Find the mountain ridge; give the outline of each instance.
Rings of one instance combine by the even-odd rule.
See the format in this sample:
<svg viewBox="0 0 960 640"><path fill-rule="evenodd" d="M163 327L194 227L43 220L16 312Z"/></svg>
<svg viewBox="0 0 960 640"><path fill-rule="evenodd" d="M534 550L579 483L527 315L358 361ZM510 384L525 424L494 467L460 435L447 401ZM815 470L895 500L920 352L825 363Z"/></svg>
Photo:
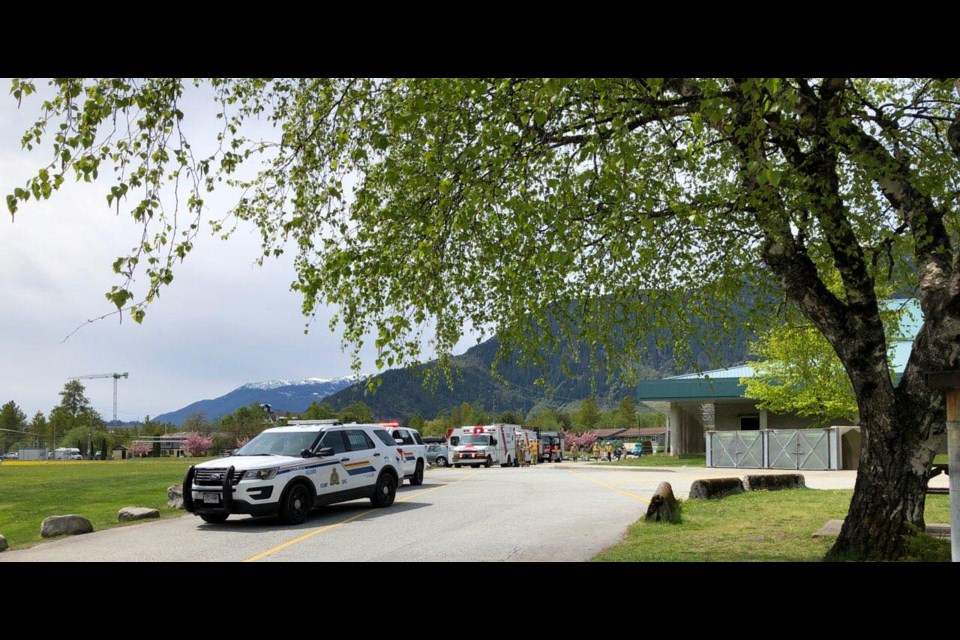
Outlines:
<svg viewBox="0 0 960 640"><path fill-rule="evenodd" d="M253 403L269 404L274 412L280 413L288 411L294 413L302 412L314 401L322 401L331 394L365 379L361 376L348 375L332 378L309 378L301 380L274 380L246 383L219 397L196 401L176 410L164 413L151 419L155 422L168 422L178 426L191 415L202 413L207 420L215 420Z"/></svg>

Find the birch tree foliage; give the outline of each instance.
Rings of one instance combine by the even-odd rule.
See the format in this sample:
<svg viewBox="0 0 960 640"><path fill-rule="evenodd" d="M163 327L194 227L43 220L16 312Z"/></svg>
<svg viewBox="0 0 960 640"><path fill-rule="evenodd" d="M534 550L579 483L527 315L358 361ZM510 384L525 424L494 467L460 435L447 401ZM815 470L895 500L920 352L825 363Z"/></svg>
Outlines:
<svg viewBox="0 0 960 640"><path fill-rule="evenodd" d="M685 341L705 319L717 341L732 321L768 323L783 294L783 274L773 275L769 262L798 247L816 271L851 256L862 259L865 287L917 279L903 256L924 241L883 194L877 182L896 167L872 157L858 136L864 135L919 172L911 185L936 202L953 202L957 161L946 141L955 101L947 81L849 80L839 92L819 79L67 79L50 80L37 105L37 81L14 79L12 97L40 113L23 137L24 148L50 156L50 163L6 198L12 215L29 200L49 198L68 179L91 181L112 171L105 202L130 216L142 231L140 242L113 263L119 280L106 297L139 323L156 296L173 281L176 264L187 257L204 222L226 236L236 220L251 221L262 233L263 259L295 251L295 289L303 295L303 312L309 319L321 305L338 304L335 322L355 356L366 335L375 337L378 367L400 366L420 360L423 337L443 361L468 327L499 334L506 350L517 349L528 359L577 339L588 342L592 356L629 373L640 354L640 335L667 326L682 367ZM184 132L186 94L202 87L212 92L219 112L215 152L199 156ZM209 211L204 204L211 190L235 189L237 205L229 211ZM863 305L862 284L849 281L837 303ZM272 139L251 138L245 125L254 119L272 125ZM735 321L729 309L746 286L754 292ZM834 221L816 213L829 205L832 198L843 213ZM814 171L825 153L832 172Z"/></svg>

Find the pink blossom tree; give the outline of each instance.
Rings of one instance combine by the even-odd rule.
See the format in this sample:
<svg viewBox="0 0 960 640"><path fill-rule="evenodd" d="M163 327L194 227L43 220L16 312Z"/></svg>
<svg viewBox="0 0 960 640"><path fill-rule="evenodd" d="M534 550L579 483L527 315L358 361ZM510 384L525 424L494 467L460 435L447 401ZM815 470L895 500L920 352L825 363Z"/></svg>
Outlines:
<svg viewBox="0 0 960 640"><path fill-rule="evenodd" d="M143 457L147 455L151 452L151 447L148 443L141 441L134 441L129 445L128 449L131 453L137 457Z"/></svg>
<svg viewBox="0 0 960 640"><path fill-rule="evenodd" d="M598 438L593 434L587 433L580 435L576 435L568 432L564 437L565 447L569 453L569 455L575 459L579 458L581 452L589 451Z"/></svg>
<svg viewBox="0 0 960 640"><path fill-rule="evenodd" d="M187 455L192 457L205 455L212 446L213 438L209 436L205 436L197 432L191 432L186 435L181 444L181 448Z"/></svg>

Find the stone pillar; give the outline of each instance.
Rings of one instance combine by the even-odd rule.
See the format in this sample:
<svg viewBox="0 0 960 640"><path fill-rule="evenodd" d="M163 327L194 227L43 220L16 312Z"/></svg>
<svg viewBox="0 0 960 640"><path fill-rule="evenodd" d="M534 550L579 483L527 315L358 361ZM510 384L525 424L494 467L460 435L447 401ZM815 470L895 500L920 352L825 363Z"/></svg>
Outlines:
<svg viewBox="0 0 960 640"><path fill-rule="evenodd" d="M717 429L716 422L716 402L706 402L701 404L701 418L704 431L713 430Z"/></svg>
<svg viewBox="0 0 960 640"><path fill-rule="evenodd" d="M677 455L680 451L681 410L679 404L675 402L671 402L668 416L669 438L669 449L668 453L672 455Z"/></svg>

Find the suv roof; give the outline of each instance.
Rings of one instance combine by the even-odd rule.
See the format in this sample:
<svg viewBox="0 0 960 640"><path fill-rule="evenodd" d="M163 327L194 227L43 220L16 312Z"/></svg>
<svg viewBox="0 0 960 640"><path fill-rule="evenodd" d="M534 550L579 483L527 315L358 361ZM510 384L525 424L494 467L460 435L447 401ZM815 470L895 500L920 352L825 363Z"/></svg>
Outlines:
<svg viewBox="0 0 960 640"><path fill-rule="evenodd" d="M262 433L293 432L318 432L326 428L335 427L365 427L379 429L387 429L379 424L355 423L342 423L338 421L326 420L319 420L317 421L290 421L297 423L284 426L265 429Z"/></svg>

